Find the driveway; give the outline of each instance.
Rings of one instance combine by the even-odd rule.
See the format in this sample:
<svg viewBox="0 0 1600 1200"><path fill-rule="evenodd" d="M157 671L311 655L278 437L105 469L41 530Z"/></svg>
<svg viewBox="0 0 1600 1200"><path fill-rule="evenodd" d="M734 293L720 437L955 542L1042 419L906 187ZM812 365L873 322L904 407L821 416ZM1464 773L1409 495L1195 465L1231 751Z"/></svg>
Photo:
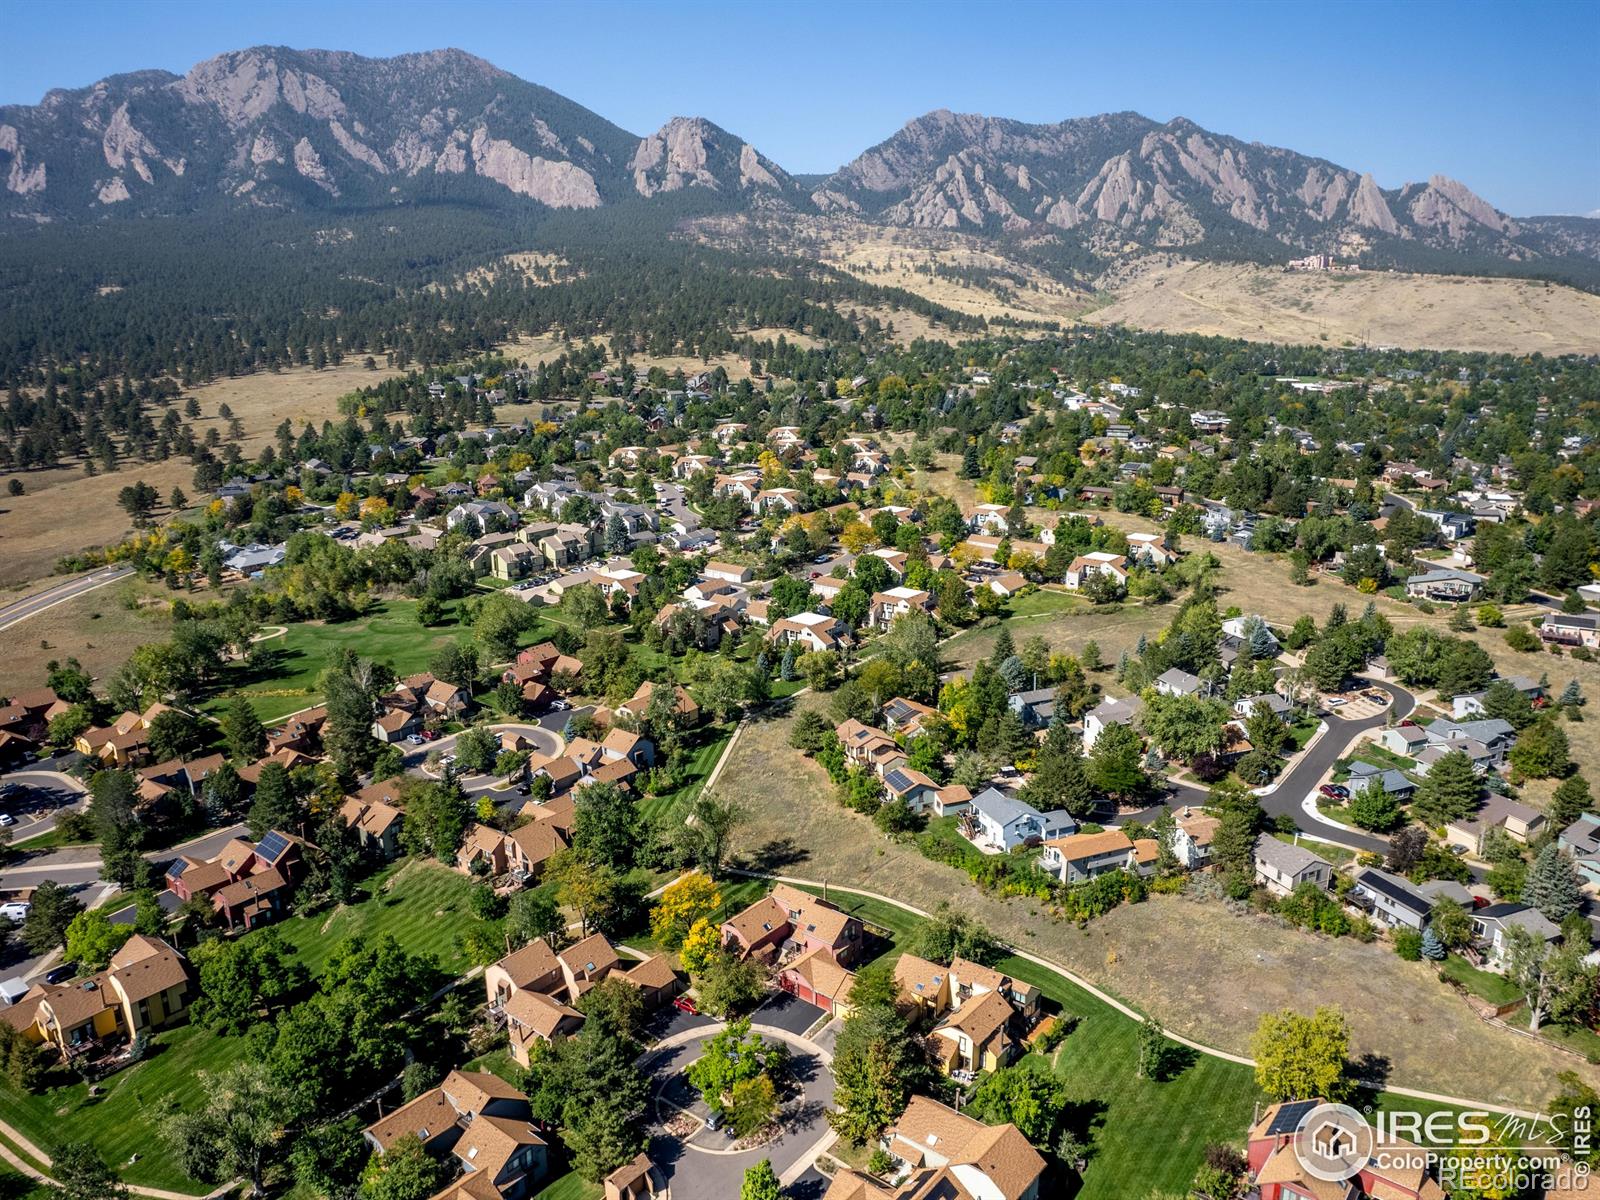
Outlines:
<svg viewBox="0 0 1600 1200"><path fill-rule="evenodd" d="M823 1009L813 1004L806 1002L787 992L778 991L756 1011L752 1019L756 1023L772 1026L802 1037L816 1022L826 1015Z"/></svg>
<svg viewBox="0 0 1600 1200"><path fill-rule="evenodd" d="M785 1097L780 1118L781 1134L772 1141L750 1150L735 1151L726 1130L711 1131L702 1124L684 1138L667 1133L665 1126L681 1109L702 1122L709 1110L682 1078L682 1072L703 1053L703 1044L724 1026L715 1022L702 1033L690 1030L679 1044L646 1054L642 1064L653 1078L650 1154L668 1180L674 1200L727 1200L738 1195L745 1170L766 1157L780 1176L804 1172L832 1135L825 1113L833 1101L834 1082L823 1047L764 1023L765 1007L753 1016L757 1031L788 1044L791 1054L792 1093Z"/></svg>
<svg viewBox="0 0 1600 1200"><path fill-rule="evenodd" d="M511 732L519 734L532 743L536 753L549 757L559 754L564 744L560 728L547 727L542 720L537 723L497 723L487 727L494 733ZM458 776L458 783L467 795L474 797L487 793L495 796L502 808L520 804L524 796L519 790L499 788L504 781L502 777L492 772L483 774ZM409 773L425 778L437 778L423 769L423 763L430 754L436 751L442 754L453 753L459 734L452 734L418 746L401 742L404 763ZM566 712L551 714L560 717L571 716Z"/></svg>

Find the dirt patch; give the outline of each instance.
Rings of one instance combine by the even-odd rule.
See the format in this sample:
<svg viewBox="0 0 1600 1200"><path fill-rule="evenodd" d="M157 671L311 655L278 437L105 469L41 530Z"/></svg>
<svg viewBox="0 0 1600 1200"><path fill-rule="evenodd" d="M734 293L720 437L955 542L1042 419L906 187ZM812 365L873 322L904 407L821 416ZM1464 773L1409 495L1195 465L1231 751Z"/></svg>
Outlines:
<svg viewBox="0 0 1600 1200"><path fill-rule="evenodd" d="M1146 260L1113 286L1114 302L1082 317L1089 322L1278 342L1391 345L1407 348L1476 350L1501 353L1590 354L1600 350L1600 298L1565 286L1535 281L1372 272L1341 276L1244 265L1209 264L1163 258Z"/></svg>

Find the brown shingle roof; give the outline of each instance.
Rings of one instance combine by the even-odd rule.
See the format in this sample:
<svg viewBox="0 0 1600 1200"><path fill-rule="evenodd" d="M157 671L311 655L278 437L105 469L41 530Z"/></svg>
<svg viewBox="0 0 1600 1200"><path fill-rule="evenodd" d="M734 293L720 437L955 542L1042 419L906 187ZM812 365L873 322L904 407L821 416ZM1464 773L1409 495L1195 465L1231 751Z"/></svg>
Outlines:
<svg viewBox="0 0 1600 1200"><path fill-rule="evenodd" d="M526 988L558 970L558 959L544 938L539 938L501 959L494 965L505 971L516 988Z"/></svg>

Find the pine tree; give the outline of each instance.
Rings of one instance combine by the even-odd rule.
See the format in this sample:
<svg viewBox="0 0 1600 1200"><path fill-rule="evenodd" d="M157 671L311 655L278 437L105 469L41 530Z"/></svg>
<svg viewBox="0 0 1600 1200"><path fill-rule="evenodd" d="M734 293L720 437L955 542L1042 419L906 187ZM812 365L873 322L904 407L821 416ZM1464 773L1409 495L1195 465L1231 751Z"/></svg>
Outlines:
<svg viewBox="0 0 1600 1200"><path fill-rule="evenodd" d="M266 744L265 731L248 698L240 694L230 703L222 718L221 723L230 755L235 760L246 763L255 761L264 751Z"/></svg>
<svg viewBox="0 0 1600 1200"><path fill-rule="evenodd" d="M785 681L793 681L796 677L796 651L792 641L787 647L780 665L780 678Z"/></svg>
<svg viewBox="0 0 1600 1200"><path fill-rule="evenodd" d="M1581 774L1572 774L1556 788L1551 801L1549 812L1551 823L1558 831L1564 829L1592 808L1593 802L1587 780Z"/></svg>
<svg viewBox="0 0 1600 1200"><path fill-rule="evenodd" d="M1580 706L1583 702L1582 690L1578 680L1574 677L1566 686L1559 699L1559 704L1563 707Z"/></svg>
<svg viewBox="0 0 1600 1200"><path fill-rule="evenodd" d="M1437 825L1468 816L1474 809L1481 790L1481 782L1469 757L1461 751L1449 751L1442 755L1431 767L1417 790L1413 807L1414 814L1426 823ZM1382 786L1376 780L1371 786Z"/></svg>
<svg viewBox="0 0 1600 1200"><path fill-rule="evenodd" d="M1423 933L1421 945L1421 952L1423 957L1431 961L1442 961L1446 956L1446 949L1439 937L1430 926Z"/></svg>
<svg viewBox="0 0 1600 1200"><path fill-rule="evenodd" d="M1082 667L1087 671L1097 671L1104 665L1100 648L1097 641L1091 639L1085 643L1081 656Z"/></svg>
<svg viewBox="0 0 1600 1200"><path fill-rule="evenodd" d="M1051 725L1039 752L1034 771L1022 792L1022 797L1041 811L1061 808L1080 819L1092 813L1098 804L1095 791L1089 779L1077 736L1063 720L1057 720Z"/></svg>
<svg viewBox="0 0 1600 1200"><path fill-rule="evenodd" d="M1538 855L1526 874L1522 896L1524 902L1537 909L1549 920L1557 924L1580 907L1581 899L1578 877L1571 857L1554 843L1549 843Z"/></svg>
<svg viewBox="0 0 1600 1200"><path fill-rule="evenodd" d="M1016 653L1013 639L1009 629L1002 625L989 660L991 664L997 668Z"/></svg>

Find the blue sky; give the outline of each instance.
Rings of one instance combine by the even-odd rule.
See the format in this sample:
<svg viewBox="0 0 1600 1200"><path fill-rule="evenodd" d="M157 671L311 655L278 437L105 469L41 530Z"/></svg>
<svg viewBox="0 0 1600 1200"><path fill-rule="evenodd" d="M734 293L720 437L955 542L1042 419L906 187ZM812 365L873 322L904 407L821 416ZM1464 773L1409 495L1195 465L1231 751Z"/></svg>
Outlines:
<svg viewBox="0 0 1600 1200"><path fill-rule="evenodd" d="M261 43L346 49L375 56L455 45L579 101L632 132L648 132L673 115L703 115L739 134L792 172L830 171L925 111L941 107L1040 122L1129 108L1163 121L1182 114L1215 131L1288 147L1373 173L1386 188L1438 172L1459 179L1498 207L1517 215L1600 210L1600 5L1590 0L1544 3L1337 3L1079 3L812 2L796 4L391 2L187 0L36 0L6 5L7 50L0 103L36 103L51 86L82 86L111 73L156 66L179 72L220 51Z"/></svg>

